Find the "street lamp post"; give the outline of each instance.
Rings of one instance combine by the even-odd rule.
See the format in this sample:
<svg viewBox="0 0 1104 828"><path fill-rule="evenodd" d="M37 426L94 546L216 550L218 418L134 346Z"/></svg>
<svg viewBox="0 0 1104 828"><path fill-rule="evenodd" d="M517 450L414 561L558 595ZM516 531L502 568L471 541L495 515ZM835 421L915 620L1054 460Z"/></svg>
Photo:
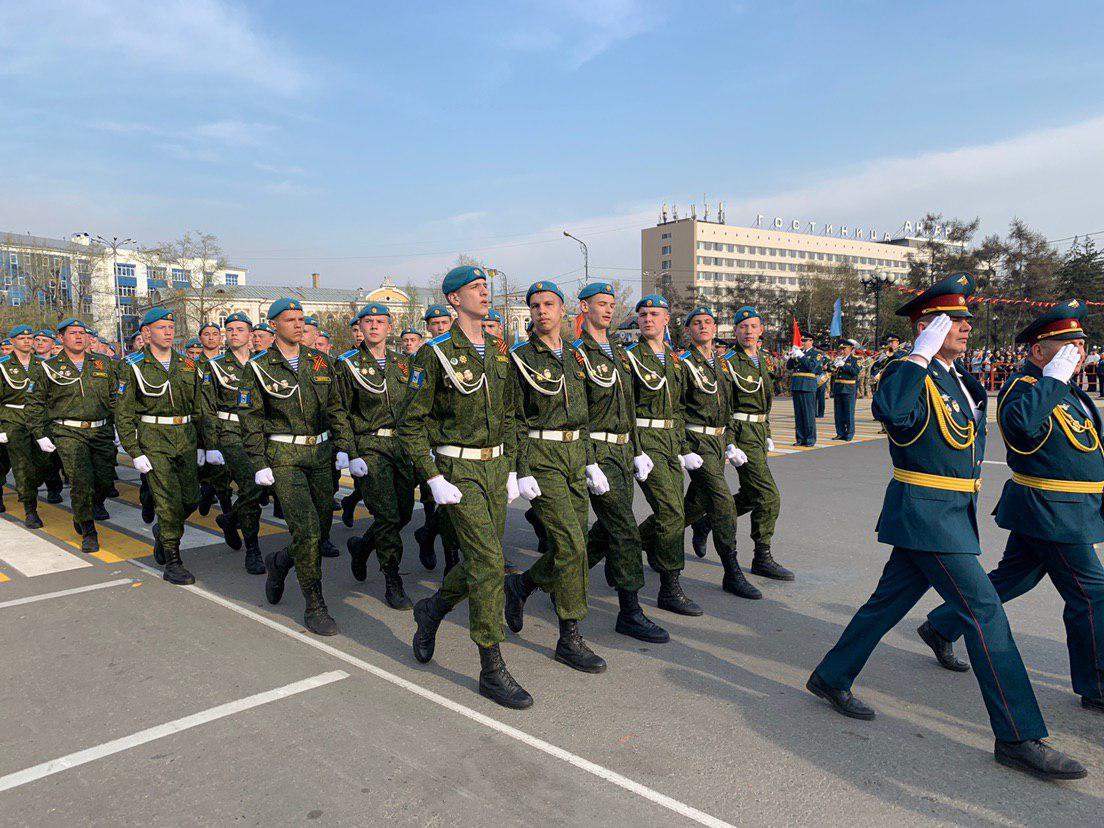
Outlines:
<svg viewBox="0 0 1104 828"><path fill-rule="evenodd" d="M563 235L576 241L581 246L584 257L584 284L589 283L588 249L586 243L580 239L564 230Z"/></svg>
<svg viewBox="0 0 1104 828"><path fill-rule="evenodd" d="M893 275L883 272L876 272L865 275L860 279L864 288L873 294L875 307L874 334L874 347L878 348L880 344L880 296L885 287L895 283L897 278Z"/></svg>
<svg viewBox="0 0 1104 828"><path fill-rule="evenodd" d="M112 279L116 278L117 256L119 248L125 245L137 243L134 239L128 238L120 240L116 235L109 240L98 234L94 239L104 246L111 249L113 266L112 271ZM116 289L116 300L115 304L116 316L116 324L118 340L119 353L123 354L123 316L122 309L118 301L119 297Z"/></svg>

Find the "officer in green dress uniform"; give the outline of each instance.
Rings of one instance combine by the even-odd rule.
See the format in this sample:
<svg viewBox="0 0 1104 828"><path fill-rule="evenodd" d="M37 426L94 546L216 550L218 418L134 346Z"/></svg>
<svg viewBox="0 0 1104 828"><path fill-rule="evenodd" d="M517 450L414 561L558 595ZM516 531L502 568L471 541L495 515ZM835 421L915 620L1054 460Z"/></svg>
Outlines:
<svg viewBox="0 0 1104 828"><path fill-rule="evenodd" d="M511 370L505 341L485 335L481 326L488 307L487 273L478 265L452 268L443 280L442 293L458 313L458 321L450 331L430 340L416 355L409 383L413 396L399 425L399 436L419 478L425 481L437 506L447 507L464 559L448 571L438 592L414 605L417 627L411 647L420 664L432 660L439 624L448 613L467 597L469 604L469 629L480 655L479 693L501 705L516 709L530 708L534 700L508 672L499 647L504 638L503 541L507 504L518 496L514 407L517 384Z"/></svg>
<svg viewBox="0 0 1104 828"><path fill-rule="evenodd" d="M81 320L69 318L57 326L64 347L61 354L33 364L31 375L33 389L27 401L27 424L41 449L47 452L56 452L71 483L71 500L74 528L82 537L81 550L87 553L100 551L95 521L110 518L103 503L113 488L115 467L114 414L117 374L115 360L88 352L90 340L89 329Z"/></svg>
<svg viewBox="0 0 1104 828"><path fill-rule="evenodd" d="M282 506L291 535L291 546L265 555L267 601L275 605L282 599L286 575L294 568L305 599L304 626L319 635L334 635L338 631L323 598L320 561L324 542L328 540L333 510L333 471L347 468L353 441L339 386L335 381L333 367L324 354L301 344L305 321L300 301L281 297L272 304L267 314L277 333L275 346L252 357L239 385L239 410L244 444L255 469L256 485L272 487Z"/></svg>
<svg viewBox="0 0 1104 828"><path fill-rule="evenodd" d="M786 366L791 373L790 387L795 417L795 446L813 446L816 442L816 399L818 387L817 378L820 361L812 338L805 335L802 339L803 349L795 346L788 352Z"/></svg>
<svg viewBox="0 0 1104 828"><path fill-rule="evenodd" d="M839 353L832 363L832 395L834 402L835 440L852 441L855 432L854 416L858 377L861 367L858 359L853 355L858 343L850 339L841 341Z"/></svg>
<svg viewBox="0 0 1104 828"><path fill-rule="evenodd" d="M34 388L31 372L34 364L41 359L33 353L33 342L36 337L28 325L15 325L8 334L14 348L12 354L0 357L0 441L6 445L15 481L15 492L24 509L24 526L34 529L41 528L43 524L38 512L37 499L38 489L50 472L50 458L37 443L27 421L25 408L29 397Z"/></svg>
<svg viewBox="0 0 1104 828"><path fill-rule="evenodd" d="M893 470L878 523L878 540L894 546L877 588L809 678L807 688L844 715L858 719L873 719L875 712L851 694L851 685L883 636L904 617L929 588L935 588L961 624L996 740L994 754L998 762L1048 779L1083 778L1085 767L1043 743L1047 730L997 592L981 568L977 520L977 496L984 453L987 397L984 388L968 373L958 370L954 361L966 352L971 326L967 298L975 287L972 276L958 273L939 282L898 309L897 314L910 317L916 334L912 355L887 365L873 403L873 417L886 424Z"/></svg>
<svg viewBox="0 0 1104 828"><path fill-rule="evenodd" d="M361 498L375 519L362 537L352 536L347 542L354 579L364 581L367 577L367 558L375 550L385 584L385 600L392 609L408 610L412 607L399 572L403 549L400 532L411 521L415 485L413 467L398 438L397 427L408 400L408 386L411 374L408 360L388 350L387 339L391 331L391 316L387 305L369 302L357 315L358 328L363 334L361 346L341 354L336 361L336 368L355 443L355 450L349 469Z"/></svg>
<svg viewBox="0 0 1104 828"><path fill-rule="evenodd" d="M1089 396L1072 380L1085 358L1085 335L1080 322L1088 308L1082 299L1060 302L1021 331L1016 340L1030 349L1022 368L1010 376L998 395L997 419L1007 450L1007 461L1012 472L995 511L997 525L1010 531L1003 558L989 576L1002 603L1032 590L1047 575L1063 598L1072 685L1085 708L1104 713L1104 571L1093 545L1104 540L1103 492L1104 488L1104 454L1101 450L1102 417ZM946 668L963 671L968 667L956 659L950 644L964 633L963 625L950 606L944 605L931 612L920 633Z"/></svg>

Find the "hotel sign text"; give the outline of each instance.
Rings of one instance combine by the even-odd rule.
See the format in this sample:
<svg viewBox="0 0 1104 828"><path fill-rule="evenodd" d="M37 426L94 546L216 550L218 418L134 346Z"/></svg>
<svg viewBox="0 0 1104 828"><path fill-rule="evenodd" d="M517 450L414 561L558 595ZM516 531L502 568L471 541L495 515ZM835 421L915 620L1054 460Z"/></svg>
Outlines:
<svg viewBox="0 0 1104 828"><path fill-rule="evenodd" d="M769 227L776 230L805 233L847 238L886 242L891 241L891 235L887 233L879 234L876 229L870 228L849 227L848 225L823 224L813 221L807 221L795 219L785 220L780 217L769 218L762 214L757 214L754 227ZM903 235L930 238L946 237L947 225L930 225L920 220L915 222L905 221L902 226Z"/></svg>

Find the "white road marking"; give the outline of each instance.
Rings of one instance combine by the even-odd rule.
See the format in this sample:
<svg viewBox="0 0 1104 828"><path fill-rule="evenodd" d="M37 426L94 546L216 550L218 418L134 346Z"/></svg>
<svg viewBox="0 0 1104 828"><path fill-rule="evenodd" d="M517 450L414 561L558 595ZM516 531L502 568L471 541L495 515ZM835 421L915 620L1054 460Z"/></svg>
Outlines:
<svg viewBox="0 0 1104 828"><path fill-rule="evenodd" d="M12 567L24 576L33 577L91 566L92 564L75 556L44 539L9 518L0 521L0 560Z"/></svg>
<svg viewBox="0 0 1104 828"><path fill-rule="evenodd" d="M105 525L126 530L150 542L151 546L153 542L152 525L145 524L141 516L141 508L121 500L109 499L105 504L112 518ZM181 550L186 551L192 549L209 547L223 536L196 524L187 524L180 545Z"/></svg>
<svg viewBox="0 0 1104 828"><path fill-rule="evenodd" d="M1002 461L988 460L984 460L983 463L997 465L1005 466L1009 465L1006 462Z"/></svg>
<svg viewBox="0 0 1104 828"><path fill-rule="evenodd" d="M131 578L122 578L113 581L56 591L23 598L0 602L0 609L4 608L32 603L77 594L99 590L121 585L134 583Z"/></svg>
<svg viewBox="0 0 1104 828"><path fill-rule="evenodd" d="M58 773L180 732L225 717L347 678L349 674L340 670L329 672L221 705L90 748L72 753L0 778L0 793Z"/></svg>
<svg viewBox="0 0 1104 828"><path fill-rule="evenodd" d="M697 823L714 828L736 828L730 824L613 771L495 719L322 642L317 640L195 585L180 587L289 637L330 655L344 662L488 728L600 778ZM158 570L132 559L128 562L152 574L159 574ZM0 778L0 792L4 788Z"/></svg>

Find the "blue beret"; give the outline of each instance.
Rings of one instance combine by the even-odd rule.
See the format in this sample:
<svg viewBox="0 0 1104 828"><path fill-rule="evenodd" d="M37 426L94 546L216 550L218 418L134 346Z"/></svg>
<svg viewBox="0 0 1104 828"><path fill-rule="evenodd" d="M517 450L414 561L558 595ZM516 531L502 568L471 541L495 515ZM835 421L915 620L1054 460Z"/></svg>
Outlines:
<svg viewBox="0 0 1104 828"><path fill-rule="evenodd" d="M30 325L21 324L13 327L9 333L9 338L13 338L22 335L33 335L34 333Z"/></svg>
<svg viewBox="0 0 1104 828"><path fill-rule="evenodd" d="M239 311L231 314L225 319L225 325L234 322L242 322L252 327L251 319L243 312Z"/></svg>
<svg viewBox="0 0 1104 828"><path fill-rule="evenodd" d="M499 322L499 323L503 322L503 318L500 312L493 308L490 308L487 313L484 319L487 321Z"/></svg>
<svg viewBox="0 0 1104 828"><path fill-rule="evenodd" d="M528 289L526 295L526 301L527 305L533 295L540 292L551 292L558 296L562 301L566 301L562 292L555 282L545 280L533 283Z"/></svg>
<svg viewBox="0 0 1104 828"><path fill-rule="evenodd" d="M427 309L422 319L427 322L434 318L447 317L451 317L451 313L448 308L440 304L431 304Z"/></svg>
<svg viewBox="0 0 1104 828"><path fill-rule="evenodd" d="M10 339L6 338L0 343L1 344L8 345L12 345Z"/></svg>
<svg viewBox="0 0 1104 828"><path fill-rule="evenodd" d="M311 325L316 327L320 326L318 320L314 317L309 315L305 315L303 320L304 326Z"/></svg>
<svg viewBox="0 0 1104 828"><path fill-rule="evenodd" d="M274 335L275 333L274 329L266 322L259 322L254 328L254 330L258 330L269 333Z"/></svg>
<svg viewBox="0 0 1104 828"><path fill-rule="evenodd" d="M735 323L737 324L747 319L754 318L760 318L760 315L756 308L752 306L744 306L737 310L735 317Z"/></svg>
<svg viewBox="0 0 1104 828"><path fill-rule="evenodd" d="M716 323L716 316L710 308L704 306L700 306L695 308L689 313L685 319L685 325L689 325L690 321L696 316L701 315L706 315L713 319Z"/></svg>
<svg viewBox="0 0 1104 828"><path fill-rule="evenodd" d="M331 336L328 331L320 330L317 337L321 338L330 339Z"/></svg>
<svg viewBox="0 0 1104 828"><path fill-rule="evenodd" d="M141 330L136 330L131 333L129 337L126 338L125 342L131 343L135 339L141 334Z"/></svg>
<svg viewBox="0 0 1104 828"><path fill-rule="evenodd" d="M442 292L445 296L457 290L474 281L487 278L485 270L481 266L465 265L452 268L445 276L442 283Z"/></svg>
<svg viewBox="0 0 1104 828"><path fill-rule="evenodd" d="M56 338L54 331L50 329L42 329L35 332L33 336L43 336L52 339Z"/></svg>
<svg viewBox="0 0 1104 828"><path fill-rule="evenodd" d="M350 320L349 325L351 327L356 327L357 324L359 320L359 316L355 316Z"/></svg>
<svg viewBox="0 0 1104 828"><path fill-rule="evenodd" d="M86 323L79 319L75 318L68 318L59 323L58 328L59 333L64 331L67 328L73 326L82 328L89 333L94 335L94 333Z"/></svg>
<svg viewBox="0 0 1104 828"><path fill-rule="evenodd" d="M357 315L356 319L358 320L367 316L385 316L390 317L390 310L385 304L373 302L365 305Z"/></svg>
<svg viewBox="0 0 1104 828"><path fill-rule="evenodd" d="M578 299L583 300L588 299L598 294L607 294L611 296L615 296L613 284L605 282L596 282L594 283L589 283L583 286L578 293Z"/></svg>
<svg viewBox="0 0 1104 828"><path fill-rule="evenodd" d="M203 324L199 329L199 333L202 333L205 329L209 328L213 328L217 330L221 331L220 326L215 322L208 321Z"/></svg>
<svg viewBox="0 0 1104 828"><path fill-rule="evenodd" d="M186 342L184 347L186 348L198 347L202 347L201 343L199 339L195 337L193 337Z"/></svg>
<svg viewBox="0 0 1104 828"><path fill-rule="evenodd" d="M645 295L636 305L634 309L638 312L642 309L656 307L670 310L669 304L666 299L659 295L655 294Z"/></svg>
<svg viewBox="0 0 1104 828"><path fill-rule="evenodd" d="M421 338L424 338L422 333L416 329L403 329L399 337L410 334L415 335Z"/></svg>
<svg viewBox="0 0 1104 828"><path fill-rule="evenodd" d="M271 304L267 315L269 319L273 319L283 312L289 310L297 310L302 311L302 305L298 300L289 298L280 298ZM303 323L306 324L306 316Z"/></svg>
<svg viewBox="0 0 1104 828"><path fill-rule="evenodd" d="M143 316L142 325L147 326L163 320L173 321L174 317L173 312L163 307L153 307Z"/></svg>

